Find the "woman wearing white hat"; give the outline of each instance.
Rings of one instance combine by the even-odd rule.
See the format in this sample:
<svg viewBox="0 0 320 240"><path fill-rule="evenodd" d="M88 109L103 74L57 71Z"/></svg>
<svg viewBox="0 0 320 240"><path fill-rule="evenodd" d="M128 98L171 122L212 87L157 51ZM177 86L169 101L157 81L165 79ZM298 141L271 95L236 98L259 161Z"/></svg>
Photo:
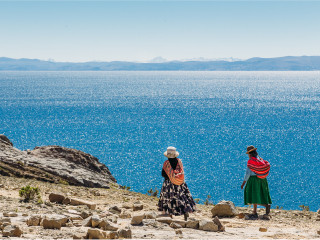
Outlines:
<svg viewBox="0 0 320 240"><path fill-rule="evenodd" d="M159 202L158 203L159 211L162 211L166 214L179 216L183 214L186 221L190 212L194 212L196 209L196 205L186 184L184 180L184 172L183 168L182 161L178 158L179 154L174 147L168 147L166 152L164 154L168 159L164 162L162 171L162 175L165 179L161 190Z"/></svg>

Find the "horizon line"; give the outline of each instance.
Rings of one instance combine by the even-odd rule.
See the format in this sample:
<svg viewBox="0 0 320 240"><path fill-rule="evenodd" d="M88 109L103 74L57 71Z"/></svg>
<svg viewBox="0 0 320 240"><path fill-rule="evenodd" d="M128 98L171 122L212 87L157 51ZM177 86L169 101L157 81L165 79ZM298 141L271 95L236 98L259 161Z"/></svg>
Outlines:
<svg viewBox="0 0 320 240"><path fill-rule="evenodd" d="M57 60L50 58L45 59L35 58L21 57L23 58L17 58L1 56L0 59L3 58L11 59L16 60L37 60L46 62L63 63L86 63L95 62L102 63L119 62L140 63L158 63L179 62L204 62L223 61L230 62L245 61L256 58L265 59L283 58L288 57L320 57L320 55L301 55L297 56L291 55L287 55L287 56L265 57L257 57L243 58L245 59L234 57L228 57L210 58L198 57L188 58L177 60L179 59L170 60L166 59L161 56L158 56L151 59L142 61L136 60L98 60L76 61L69 61ZM164 60L160 62L151 62L156 59L161 58ZM236 59L233 61L227 61L227 59ZM204 59L202 60L199 59Z"/></svg>

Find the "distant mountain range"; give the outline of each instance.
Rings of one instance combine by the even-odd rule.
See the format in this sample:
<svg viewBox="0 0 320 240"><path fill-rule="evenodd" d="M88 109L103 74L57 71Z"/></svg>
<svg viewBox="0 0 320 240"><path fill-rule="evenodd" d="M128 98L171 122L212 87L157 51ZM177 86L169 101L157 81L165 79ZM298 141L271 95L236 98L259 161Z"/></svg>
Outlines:
<svg viewBox="0 0 320 240"><path fill-rule="evenodd" d="M62 62L45 61L36 59L28 59L24 58L20 59L5 58L5 57L0 58L0 71L126 71L206 71L309 71L320 70L320 56L300 56L296 57L292 56L285 56L287 57L269 58L252 58L247 60L231 61L220 60L208 61L170 61L162 62L163 59L156 59L159 61L143 63L119 61L105 62L86 62L82 63Z"/></svg>

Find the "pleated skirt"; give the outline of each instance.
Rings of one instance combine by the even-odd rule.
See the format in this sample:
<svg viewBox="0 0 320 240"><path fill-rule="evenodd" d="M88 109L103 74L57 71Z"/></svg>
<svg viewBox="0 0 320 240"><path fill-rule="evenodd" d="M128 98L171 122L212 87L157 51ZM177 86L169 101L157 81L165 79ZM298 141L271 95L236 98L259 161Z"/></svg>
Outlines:
<svg viewBox="0 0 320 240"><path fill-rule="evenodd" d="M263 179L259 178L256 176L250 176L247 183L246 184L244 192L244 203L245 205L252 204L263 204L265 205L272 204L272 201L270 195L267 178Z"/></svg>

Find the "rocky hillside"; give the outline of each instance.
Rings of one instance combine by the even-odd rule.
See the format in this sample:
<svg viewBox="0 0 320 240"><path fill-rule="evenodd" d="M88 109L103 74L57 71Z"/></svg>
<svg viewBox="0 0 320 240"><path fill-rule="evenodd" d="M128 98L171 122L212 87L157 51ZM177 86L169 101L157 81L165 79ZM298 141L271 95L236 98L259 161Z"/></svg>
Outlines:
<svg viewBox="0 0 320 240"><path fill-rule="evenodd" d="M21 151L13 146L12 142L4 135L0 135L0 174L6 176L12 176L35 179L53 183L61 183L79 186L102 188L109 188L111 184L116 184L116 180L109 171L108 167L101 163L99 161L96 157L78 150L57 146L51 146L37 147L33 150Z"/></svg>
<svg viewBox="0 0 320 240"><path fill-rule="evenodd" d="M319 239L320 229L320 212L300 211L289 211L277 209L271 209L271 219L268 221L260 219L256 220L246 220L245 215L251 212L251 208L235 208L232 202L221 202L216 205L197 205L197 211L191 214L188 221L184 221L183 216L166 217L157 211L158 198L121 189L115 184L108 189L100 188L91 188L51 183L29 179L0 176L0 239L8 239L8 237L23 239L119 239L127 238L138 239L238 239ZM24 202L19 195L19 190L27 185L38 188L43 201L34 201ZM263 216L265 209L258 209L259 216Z"/></svg>

